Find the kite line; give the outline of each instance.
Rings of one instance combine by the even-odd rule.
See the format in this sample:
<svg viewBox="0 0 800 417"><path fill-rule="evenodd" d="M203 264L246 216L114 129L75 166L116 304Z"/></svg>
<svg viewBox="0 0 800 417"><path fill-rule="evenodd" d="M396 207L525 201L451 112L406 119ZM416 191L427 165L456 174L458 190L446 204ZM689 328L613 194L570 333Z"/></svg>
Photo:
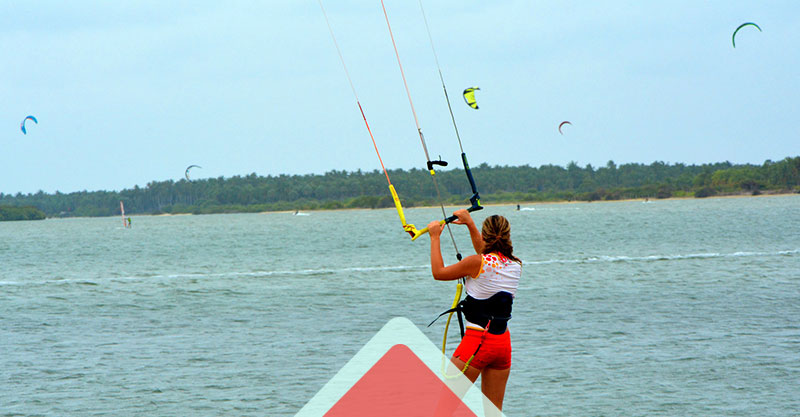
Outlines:
<svg viewBox="0 0 800 417"><path fill-rule="evenodd" d="M447 91L445 83L431 33L422 3L422 0L418 0L432 50L445 97L457 140L460 148L463 165L473 194L470 199L471 207L467 210L471 212L479 210L483 208L480 204L480 197L470 168L467 159L459 133L457 125Z"/></svg>
<svg viewBox="0 0 800 417"><path fill-rule="evenodd" d="M431 176L437 194L437 198L444 218L441 222L445 224L456 252L457 259L461 260L462 258L451 229L449 223L455 220L455 215L448 218L442 201L440 189L436 178L435 165L443 166L447 166L447 162L440 160L431 160L413 103L395 41L384 2L385 1L381 0L381 3L390 36L397 60L400 71L419 136L427 161L427 167ZM416 232L412 239L414 240L421 235L429 231L425 228Z"/></svg>
<svg viewBox="0 0 800 417"><path fill-rule="evenodd" d="M437 69L455 133L461 153L461 157L464 169L471 187L472 193L470 200L471 206L467 210L471 212L479 210L483 208L480 204L480 198L463 146L445 84L442 72L427 19L422 2L422 0L419 0L419 5L435 61ZM458 375L452 376L447 374L445 369L446 346L449 327L453 315L456 311L460 301L464 285L465 278L461 277L458 281L456 291L453 302L446 321L442 342L442 366L441 373L447 379L455 378ZM464 374L477 353L477 350L467 361L464 367L460 370L460 374ZM455 216L445 219L446 224L453 221ZM461 323L461 317L459 313L458 319ZM473 108L477 109L477 104ZM467 102L471 107L473 105Z"/></svg>
<svg viewBox="0 0 800 417"><path fill-rule="evenodd" d="M387 180L389 189L391 193L393 200L404 230L411 235L412 238L420 233L413 224L407 224L402 206L398 195L394 187L391 182L388 172L385 167L372 132L370 128L353 83L345 62L326 12L322 4L322 0L318 0L319 5L325 18L331 37L335 46L346 76L357 103L359 109L379 160L381 166Z"/></svg>

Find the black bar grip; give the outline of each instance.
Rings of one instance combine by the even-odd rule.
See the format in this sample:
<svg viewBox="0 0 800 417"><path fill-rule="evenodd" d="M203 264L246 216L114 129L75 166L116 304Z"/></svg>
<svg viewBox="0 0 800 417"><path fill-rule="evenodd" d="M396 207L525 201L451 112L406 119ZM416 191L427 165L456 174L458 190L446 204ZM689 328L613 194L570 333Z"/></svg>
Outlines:
<svg viewBox="0 0 800 417"><path fill-rule="evenodd" d="M473 205L473 206L467 209L467 211L471 213L472 212L477 211L483 209L483 207L478 205ZM450 216L445 219L445 224L449 224L458 219L458 217L454 215Z"/></svg>
<svg viewBox="0 0 800 417"><path fill-rule="evenodd" d="M449 164L445 161L441 160L436 160L432 161L428 161L427 163L428 171L433 170L433 166L436 165L442 166L446 166Z"/></svg>

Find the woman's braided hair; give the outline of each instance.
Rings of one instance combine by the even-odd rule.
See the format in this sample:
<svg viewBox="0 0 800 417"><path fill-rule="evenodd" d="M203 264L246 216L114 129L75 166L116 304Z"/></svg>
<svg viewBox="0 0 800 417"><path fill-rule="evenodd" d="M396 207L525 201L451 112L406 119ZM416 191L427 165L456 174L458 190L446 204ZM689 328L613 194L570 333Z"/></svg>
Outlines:
<svg viewBox="0 0 800 417"><path fill-rule="evenodd" d="M519 263L522 261L514 256L512 242L510 238L510 225L508 221L505 217L498 215L492 215L484 220L481 233L484 244L483 254L487 254L495 252L501 254L506 257Z"/></svg>

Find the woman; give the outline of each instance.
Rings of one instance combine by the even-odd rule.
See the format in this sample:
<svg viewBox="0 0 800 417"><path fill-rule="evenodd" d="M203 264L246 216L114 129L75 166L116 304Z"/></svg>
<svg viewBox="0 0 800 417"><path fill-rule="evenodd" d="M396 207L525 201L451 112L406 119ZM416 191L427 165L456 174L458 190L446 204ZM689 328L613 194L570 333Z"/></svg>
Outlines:
<svg viewBox="0 0 800 417"><path fill-rule="evenodd" d="M511 307L521 274L521 261L514 256L508 220L502 216L494 215L486 218L479 232L468 210L458 210L453 214L459 218L453 223L467 226L476 254L467 257L455 264L445 267L440 250L441 222L435 221L428 225L431 242L431 268L434 279L446 281L465 277L465 286L467 297L460 305L466 319L466 331L450 362L473 383L480 375L482 393L501 411L511 364L511 346L507 322L511 315Z"/></svg>

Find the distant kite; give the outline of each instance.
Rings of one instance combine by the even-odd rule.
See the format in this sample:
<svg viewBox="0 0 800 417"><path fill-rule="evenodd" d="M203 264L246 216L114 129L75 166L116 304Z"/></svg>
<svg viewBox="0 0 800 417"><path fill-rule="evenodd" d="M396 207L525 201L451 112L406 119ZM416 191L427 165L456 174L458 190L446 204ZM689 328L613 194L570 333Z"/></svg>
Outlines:
<svg viewBox="0 0 800 417"><path fill-rule="evenodd" d="M564 121L560 123L558 127L558 130L561 135L563 135L562 127L566 124L572 125L572 123L568 121Z"/></svg>
<svg viewBox="0 0 800 417"><path fill-rule="evenodd" d="M26 121L30 119L31 120L36 124L38 124L38 122L37 120L34 116L30 115L29 115L25 118L24 118L20 125L20 128L23 134L27 134L26 125L25 126Z"/></svg>
<svg viewBox="0 0 800 417"><path fill-rule="evenodd" d="M465 101L468 105L474 109L478 109L479 108L475 99L475 91L480 89L478 86L474 87L468 88L464 90L463 94Z"/></svg>
<svg viewBox="0 0 800 417"><path fill-rule="evenodd" d="M189 174L190 169L195 168L203 168L197 165L191 165L187 167L185 171L185 179L186 177L187 181L191 181Z"/></svg>
<svg viewBox="0 0 800 417"><path fill-rule="evenodd" d="M757 28L760 32L762 31L758 25L754 23L750 22L746 22L737 27L737 29L733 32L732 37L732 43L734 48L736 47L735 44L735 38L739 30L746 26L753 26Z"/></svg>

